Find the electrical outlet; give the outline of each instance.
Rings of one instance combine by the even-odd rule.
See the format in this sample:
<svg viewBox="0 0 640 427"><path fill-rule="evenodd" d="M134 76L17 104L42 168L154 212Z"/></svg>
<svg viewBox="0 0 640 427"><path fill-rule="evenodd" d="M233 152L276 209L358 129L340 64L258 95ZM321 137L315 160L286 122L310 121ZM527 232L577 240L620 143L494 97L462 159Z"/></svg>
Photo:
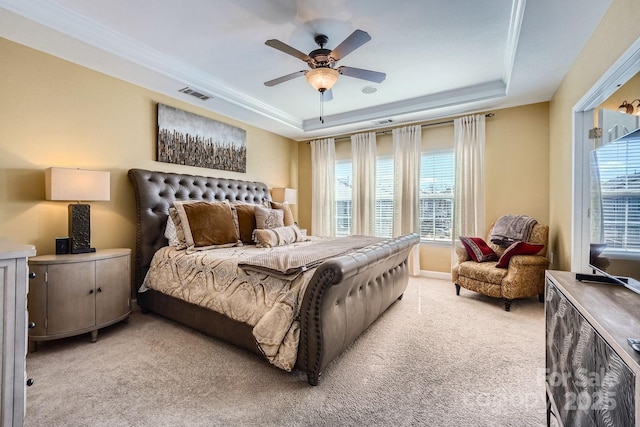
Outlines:
<svg viewBox="0 0 640 427"><path fill-rule="evenodd" d="M554 262L554 252L550 252L550 263L553 264Z"/></svg>

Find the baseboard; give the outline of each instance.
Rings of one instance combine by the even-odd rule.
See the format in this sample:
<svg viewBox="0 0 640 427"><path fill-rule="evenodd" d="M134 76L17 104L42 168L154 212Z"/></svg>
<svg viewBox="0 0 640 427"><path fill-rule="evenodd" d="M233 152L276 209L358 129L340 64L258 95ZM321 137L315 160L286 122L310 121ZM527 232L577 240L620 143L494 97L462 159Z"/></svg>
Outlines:
<svg viewBox="0 0 640 427"><path fill-rule="evenodd" d="M451 281L451 273L433 271L421 270L420 272L420 276L430 278L439 279L444 280Z"/></svg>

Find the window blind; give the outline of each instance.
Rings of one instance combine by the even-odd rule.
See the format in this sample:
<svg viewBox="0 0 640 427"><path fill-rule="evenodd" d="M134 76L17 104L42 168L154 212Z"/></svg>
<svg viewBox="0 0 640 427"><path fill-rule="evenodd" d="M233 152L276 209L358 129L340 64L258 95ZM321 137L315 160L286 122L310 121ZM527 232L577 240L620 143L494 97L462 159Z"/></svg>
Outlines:
<svg viewBox="0 0 640 427"><path fill-rule="evenodd" d="M419 217L421 238L426 241L443 242L450 242L453 222L454 157L453 150L432 152L423 152L421 156L420 193ZM381 237L392 237L393 225L394 165L392 156L381 156L377 158L376 171L375 235ZM351 160L336 161L336 236L345 236L351 234L352 192L352 164Z"/></svg>
<svg viewBox="0 0 640 427"><path fill-rule="evenodd" d="M336 236L346 236L350 235L351 231L352 195L353 184L352 177L352 160L342 160L336 162L335 175L336 183L335 187L336 213Z"/></svg>
<svg viewBox="0 0 640 427"><path fill-rule="evenodd" d="M376 184L375 223L375 235L379 237L392 237L393 221L393 206L394 184L394 164L392 156L381 156L377 158L376 169Z"/></svg>
<svg viewBox="0 0 640 427"><path fill-rule="evenodd" d="M452 150L447 151L423 152L421 156L420 189L420 200L419 215L421 239L429 241L451 241L453 218L453 203L455 176L454 169L454 154Z"/></svg>
<svg viewBox="0 0 640 427"><path fill-rule="evenodd" d="M597 151L598 170L601 186L602 214L603 236L608 248L632 252L640 252L640 141L623 144L617 144L613 143Z"/></svg>

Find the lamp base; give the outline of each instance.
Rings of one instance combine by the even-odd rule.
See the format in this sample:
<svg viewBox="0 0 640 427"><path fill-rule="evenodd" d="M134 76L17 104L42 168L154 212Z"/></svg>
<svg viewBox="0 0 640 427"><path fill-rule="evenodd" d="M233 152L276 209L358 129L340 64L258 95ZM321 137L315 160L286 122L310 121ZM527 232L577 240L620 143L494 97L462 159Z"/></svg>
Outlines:
<svg viewBox="0 0 640 427"><path fill-rule="evenodd" d="M91 248L83 248L73 249L71 250L71 254L76 254L87 253L96 252L96 250L97 249L89 247Z"/></svg>
<svg viewBox="0 0 640 427"><path fill-rule="evenodd" d="M73 254L95 252L95 248L90 248L90 205L78 203L76 204L68 204L68 215L69 221L68 225L70 242L70 253Z"/></svg>

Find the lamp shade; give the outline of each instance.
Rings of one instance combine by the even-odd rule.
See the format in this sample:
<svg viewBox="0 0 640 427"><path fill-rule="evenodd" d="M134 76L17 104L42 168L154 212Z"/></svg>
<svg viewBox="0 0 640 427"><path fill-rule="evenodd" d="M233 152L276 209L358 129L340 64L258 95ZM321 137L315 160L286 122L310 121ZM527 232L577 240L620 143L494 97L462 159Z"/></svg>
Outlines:
<svg viewBox="0 0 640 427"><path fill-rule="evenodd" d="M307 72L305 77L308 82L315 90L320 91L325 91L331 89L337 81L339 76L339 72L335 69L328 67L319 67L311 70Z"/></svg>
<svg viewBox="0 0 640 427"><path fill-rule="evenodd" d="M271 191L272 200L275 202L287 202L290 204L297 204L297 190L289 188L272 188Z"/></svg>
<svg viewBox="0 0 640 427"><path fill-rule="evenodd" d="M52 167L45 170L45 182L46 200L61 201L110 201L110 172L67 168Z"/></svg>

